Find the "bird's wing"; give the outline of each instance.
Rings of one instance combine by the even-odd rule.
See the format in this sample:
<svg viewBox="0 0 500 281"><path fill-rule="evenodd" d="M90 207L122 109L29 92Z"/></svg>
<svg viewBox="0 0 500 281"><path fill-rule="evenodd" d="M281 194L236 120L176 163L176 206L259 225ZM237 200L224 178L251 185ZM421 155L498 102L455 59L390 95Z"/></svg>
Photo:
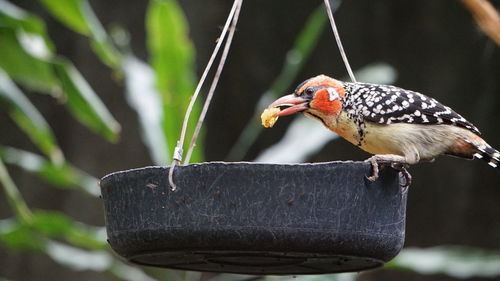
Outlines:
<svg viewBox="0 0 500 281"><path fill-rule="evenodd" d="M350 108L359 108L361 112L357 113L362 115L363 119L380 124L405 123L429 125L446 124L453 125L465 128L479 135L479 130L470 122L450 108L431 98L420 93L392 86L363 83L356 83L359 85L353 89L349 104L354 105Z"/></svg>

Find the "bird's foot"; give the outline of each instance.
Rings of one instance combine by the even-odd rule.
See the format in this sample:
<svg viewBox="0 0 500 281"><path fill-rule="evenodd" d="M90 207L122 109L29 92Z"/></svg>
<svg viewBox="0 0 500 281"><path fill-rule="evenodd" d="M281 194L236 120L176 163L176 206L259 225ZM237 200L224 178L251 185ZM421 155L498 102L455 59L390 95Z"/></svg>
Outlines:
<svg viewBox="0 0 500 281"><path fill-rule="evenodd" d="M404 166L398 171L400 171L405 181L405 182L402 186L402 192L406 192L408 188L411 184L412 182L412 178L411 174L407 171L407 167L404 167Z"/></svg>
<svg viewBox="0 0 500 281"><path fill-rule="evenodd" d="M407 170L409 165L404 157L399 155L386 154L380 155L375 155L364 161L370 163L372 168L371 175L365 177L370 181L375 181L379 176L379 169L380 165L389 165L393 168L401 172L403 177L404 177L405 181L404 185L402 185L403 191L404 193L410 185L412 181L411 174Z"/></svg>

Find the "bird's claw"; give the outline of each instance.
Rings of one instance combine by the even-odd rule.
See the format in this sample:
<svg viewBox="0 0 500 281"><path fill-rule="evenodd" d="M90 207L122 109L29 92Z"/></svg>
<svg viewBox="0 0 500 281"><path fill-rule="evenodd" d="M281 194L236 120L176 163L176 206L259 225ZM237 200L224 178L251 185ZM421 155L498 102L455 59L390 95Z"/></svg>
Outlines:
<svg viewBox="0 0 500 281"><path fill-rule="evenodd" d="M411 185L412 181L412 177L410 173L407 170L408 167L402 166L398 167L392 167L394 168L400 172L405 181L404 184L401 185L403 193L407 191L408 187Z"/></svg>
<svg viewBox="0 0 500 281"><path fill-rule="evenodd" d="M398 157L396 158L388 155L384 156L375 155L375 156L369 158L364 161L371 164L371 173L369 176L365 176L369 181L373 182L379 178L380 164L389 164L393 168L400 172L405 181L401 186L403 192L406 192L408 188L412 182L412 178L411 174L406 169L410 166Z"/></svg>
<svg viewBox="0 0 500 281"><path fill-rule="evenodd" d="M367 159L366 158L365 162L369 162L371 165L371 172L370 176L365 176L369 181L373 182L377 180L379 176L379 163L378 163L376 158L375 157L371 157Z"/></svg>

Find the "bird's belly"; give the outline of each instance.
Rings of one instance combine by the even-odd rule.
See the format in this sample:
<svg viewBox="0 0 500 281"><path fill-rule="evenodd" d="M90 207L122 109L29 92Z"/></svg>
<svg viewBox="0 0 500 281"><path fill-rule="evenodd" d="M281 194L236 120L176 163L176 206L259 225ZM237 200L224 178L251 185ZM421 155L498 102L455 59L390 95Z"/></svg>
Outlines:
<svg viewBox="0 0 500 281"><path fill-rule="evenodd" d="M466 129L451 125L428 125L405 123L379 124L365 121L358 125L343 112L334 120L328 120L325 124L329 128L351 143L372 154L392 154L404 156L410 163L414 163L424 160L431 160L441 154L449 152L452 146L459 140L474 134Z"/></svg>
<svg viewBox="0 0 500 281"><path fill-rule="evenodd" d="M404 152L400 145L402 137L404 139L404 133L386 126L382 127L376 124L367 124L364 134L366 134L360 142L360 148L370 153L375 154L394 154L404 156Z"/></svg>
<svg viewBox="0 0 500 281"><path fill-rule="evenodd" d="M403 155L396 145L387 145L392 143L393 136L393 132L385 131L376 124L366 123L360 127L353 121L342 113L337 120L335 125L331 127L339 135L351 143L372 154L392 154Z"/></svg>
<svg viewBox="0 0 500 281"><path fill-rule="evenodd" d="M367 125L366 132L361 148L368 152L375 154L394 154L404 156L410 162L415 163L423 160L427 161L435 158L441 154L448 152L452 146L465 136L472 134L470 131L451 125L436 125L432 126L417 124L397 123L399 124L383 125L371 123Z"/></svg>
<svg viewBox="0 0 500 281"><path fill-rule="evenodd" d="M361 143L360 148L372 154L392 154L404 156L404 153L396 146L393 145L389 146L383 144L387 144L389 140L384 140L383 138L379 138L373 139L374 138L369 138L367 139Z"/></svg>

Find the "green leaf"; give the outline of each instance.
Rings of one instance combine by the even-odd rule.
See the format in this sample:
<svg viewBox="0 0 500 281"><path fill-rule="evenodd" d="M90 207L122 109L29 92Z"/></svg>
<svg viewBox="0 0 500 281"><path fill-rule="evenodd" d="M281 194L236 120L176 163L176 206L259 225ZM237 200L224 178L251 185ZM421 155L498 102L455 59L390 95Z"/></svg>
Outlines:
<svg viewBox="0 0 500 281"><path fill-rule="evenodd" d="M33 220L29 223L16 220L4 220L0 221L0 239L10 248L22 250L41 250L45 249L45 245L49 239L64 239L68 242L76 246L88 249L107 249L108 246L104 236L98 234L102 228L91 227L75 222L61 213L42 211L33 212Z"/></svg>
<svg viewBox="0 0 500 281"><path fill-rule="evenodd" d="M55 94L60 91L57 78L54 73L51 63L47 61L34 56L32 50L27 49L28 44L22 45L20 39L29 35L21 30L16 31L12 28L0 26L0 52L2 55L0 62L0 68L2 68L16 81L31 89L43 92ZM30 34L31 38L36 38L36 35ZM44 42L43 40L38 40L39 43Z"/></svg>
<svg viewBox="0 0 500 281"><path fill-rule="evenodd" d="M36 154L29 152L9 147L4 147L0 146L0 157L6 164L15 165L29 172L35 173L43 179L57 187L69 189L78 189L88 194L96 197L100 195L100 191L97 179L78 169L72 166L67 162L62 165L56 165L44 158Z"/></svg>
<svg viewBox="0 0 500 281"><path fill-rule="evenodd" d="M48 37L44 23L37 17L4 0L0 0L0 53L2 53L2 60L0 60L0 65L13 79L29 88L44 92L55 94L59 89L57 80L53 72L50 62L54 49L53 44Z"/></svg>
<svg viewBox="0 0 500 281"><path fill-rule="evenodd" d="M13 28L16 30L24 30L26 33L38 35L38 36L42 37L46 47L52 52L54 49L53 44L49 38L48 38L45 25L41 19L36 16L32 14L28 13L14 5L4 0L0 0L0 26Z"/></svg>
<svg viewBox="0 0 500 281"><path fill-rule="evenodd" d="M94 51L103 63L111 67L120 74L121 70L120 66L121 62L121 55L110 42L110 39L106 37L105 39L95 39L91 41L91 46Z"/></svg>
<svg viewBox="0 0 500 281"><path fill-rule="evenodd" d="M41 2L54 17L71 29L75 31L91 38L91 46L102 62L118 71L121 58L120 54L113 45L111 40L102 25L97 18L87 0L40 0Z"/></svg>
<svg viewBox="0 0 500 281"><path fill-rule="evenodd" d="M32 214L20 192L10 175L2 160L0 158L0 185L4 190L7 200L18 219L24 222L30 222L32 219Z"/></svg>
<svg viewBox="0 0 500 281"><path fill-rule="evenodd" d="M34 212L34 218L30 226L45 236L50 237L56 237L64 235L72 231L73 224L71 220L61 214L55 213L51 213L40 211Z"/></svg>
<svg viewBox="0 0 500 281"><path fill-rule="evenodd" d="M0 242L7 248L15 250L29 251L33 251L38 252L43 251L46 242L45 238L33 232L29 226L18 221L13 219L6 220L0 220Z"/></svg>
<svg viewBox="0 0 500 281"><path fill-rule="evenodd" d="M0 69L0 104L9 114L16 123L30 138L39 148L42 152L48 156L55 165L61 165L65 161L62 153L56 142L55 137L51 129L43 117L36 108L26 97L21 91L10 79L3 70Z"/></svg>
<svg viewBox="0 0 500 281"><path fill-rule="evenodd" d="M105 239L97 235L95 230L83 224L74 222L74 221L61 213L44 211L36 211L34 214L34 218L30 225L31 228L46 237L53 238L62 238L74 245L77 246L89 249L105 249L108 247Z"/></svg>
<svg viewBox="0 0 500 281"><path fill-rule="evenodd" d="M186 19L181 9L175 0L151 0L148 9L146 19L147 43L150 55L150 61L156 73L156 84L161 96L164 109L163 125L164 131L168 144L169 151L173 151L180 132L184 115L195 87L194 60L194 48L192 43L188 37L188 27ZM193 162L202 161L202 149L198 148L193 156ZM191 118L188 131L190 132L194 129L197 118ZM193 116L198 116L201 110L198 103L193 110Z"/></svg>
<svg viewBox="0 0 500 281"><path fill-rule="evenodd" d="M90 28L88 24L84 14L82 12L84 3L87 1L71 0L41 0L41 1L53 16L60 21L67 25L71 29L84 35L90 35Z"/></svg>
<svg viewBox="0 0 500 281"><path fill-rule="evenodd" d="M188 37L188 28L186 19L179 5L173 0L152 0L148 9L146 26L148 34L148 45L151 56L152 65L156 72L157 84L160 92L165 95L171 94L165 97L165 102L173 104L180 103L172 94L185 95L191 94L194 86L194 49L192 43Z"/></svg>
<svg viewBox="0 0 500 281"><path fill-rule="evenodd" d="M70 218L61 213L44 211L37 211L32 213L32 217L31 221L7 220L0 221L0 240L13 249L24 250L44 250L48 239L62 239L76 246L88 249L96 250L107 249L108 247L104 233L103 228L99 227L92 227L81 223L75 222Z"/></svg>
<svg viewBox="0 0 500 281"><path fill-rule="evenodd" d="M120 130L120 126L110 113L94 91L74 66L69 62L62 60L54 61L54 67L59 78L64 92L68 108L78 120L96 132L104 136L111 141L116 141Z"/></svg>
<svg viewBox="0 0 500 281"><path fill-rule="evenodd" d="M95 93L72 64L61 58L56 58L51 49L46 43L48 41L43 24L32 17L30 21L37 22L30 24L29 20L21 20L25 18L30 18L25 12L11 4L7 5L0 1L0 19L6 26L0 26L0 52L2 56L0 65L15 81L36 91L47 92L60 95L64 93L69 109L77 119L98 133L113 141L118 138L119 126ZM34 30L38 33L29 33Z"/></svg>

